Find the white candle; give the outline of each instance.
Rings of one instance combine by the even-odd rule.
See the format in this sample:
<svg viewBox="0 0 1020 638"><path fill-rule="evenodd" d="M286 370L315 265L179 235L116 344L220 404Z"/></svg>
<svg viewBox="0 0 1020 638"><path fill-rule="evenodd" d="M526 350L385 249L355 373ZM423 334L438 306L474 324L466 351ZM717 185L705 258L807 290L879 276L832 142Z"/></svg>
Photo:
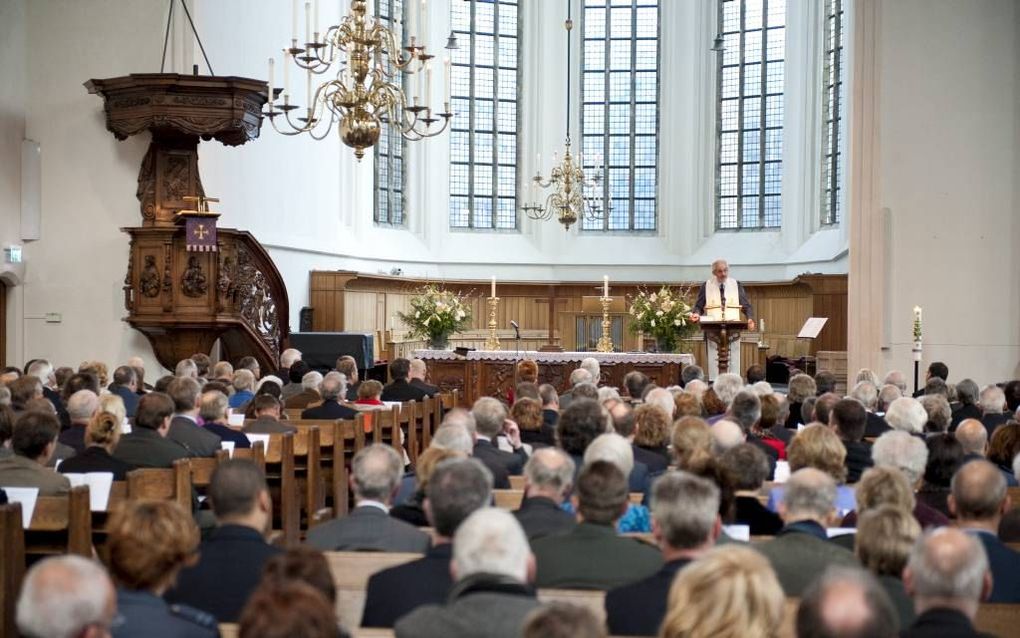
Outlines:
<svg viewBox="0 0 1020 638"><path fill-rule="evenodd" d="M419 98L422 94L422 85L424 72L423 74L420 69L416 74L416 85L414 97L414 102L417 106L419 102Z"/></svg>
<svg viewBox="0 0 1020 638"><path fill-rule="evenodd" d="M451 94L451 59L449 55L446 55L444 61L444 89L445 103L449 105Z"/></svg>
<svg viewBox="0 0 1020 638"><path fill-rule="evenodd" d="M312 101L312 71L309 69L307 72L306 97L306 101L308 112L308 116L309 124L312 117L313 106Z"/></svg>
<svg viewBox="0 0 1020 638"><path fill-rule="evenodd" d="M922 318L922 308L919 306L915 306L913 310L914 314L914 318L916 322L920 322Z"/></svg>
<svg viewBox="0 0 1020 638"><path fill-rule="evenodd" d="M271 56L268 60L268 89L267 94L268 98L268 102L272 105L274 98L274 89L273 85L274 77L274 60Z"/></svg>
<svg viewBox="0 0 1020 638"><path fill-rule="evenodd" d="M541 153L537 153L536 156L536 175L540 175L541 173L542 164L541 159Z"/></svg>
<svg viewBox="0 0 1020 638"><path fill-rule="evenodd" d="M409 38L414 38L417 32L417 13L416 0L411 0L408 9L409 20L408 31Z"/></svg>
<svg viewBox="0 0 1020 638"><path fill-rule="evenodd" d="M608 298L609 283L609 279L608 275L604 275L603 280L603 297Z"/></svg>
<svg viewBox="0 0 1020 638"><path fill-rule="evenodd" d="M314 5L314 18L313 23L316 36L319 32L320 17L319 10L319 0L315 0ZM318 36L315 39L316 43L318 40Z"/></svg>
<svg viewBox="0 0 1020 638"><path fill-rule="evenodd" d="M289 95L289 78L290 54L288 49L283 49L283 75L284 79L283 86L283 94L285 97Z"/></svg>
<svg viewBox="0 0 1020 638"><path fill-rule="evenodd" d="M304 6L305 20L305 42L310 44L311 40L311 2L305 2Z"/></svg>
<svg viewBox="0 0 1020 638"><path fill-rule="evenodd" d="M426 84L425 95L425 106L431 107L432 102L431 97L432 74L432 70L430 65L426 65L426 76L425 80Z"/></svg>
<svg viewBox="0 0 1020 638"><path fill-rule="evenodd" d="M420 11L421 9L421 44L423 47L428 37L428 15L427 0L421 0Z"/></svg>
<svg viewBox="0 0 1020 638"><path fill-rule="evenodd" d="M494 298L496 297L496 277L492 275L491 282L491 297Z"/></svg>
<svg viewBox="0 0 1020 638"><path fill-rule="evenodd" d="M292 41L296 41L298 36L298 0L292 0Z"/></svg>
<svg viewBox="0 0 1020 638"><path fill-rule="evenodd" d="M766 324L764 318L762 318L760 322L760 331L763 335L764 334L766 330Z"/></svg>

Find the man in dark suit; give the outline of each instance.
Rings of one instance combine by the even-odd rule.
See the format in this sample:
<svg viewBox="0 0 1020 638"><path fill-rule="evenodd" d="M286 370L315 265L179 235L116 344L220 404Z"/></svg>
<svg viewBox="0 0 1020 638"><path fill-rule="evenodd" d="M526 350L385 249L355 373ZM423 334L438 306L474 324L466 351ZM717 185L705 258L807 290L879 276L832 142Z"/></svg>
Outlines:
<svg viewBox="0 0 1020 638"><path fill-rule="evenodd" d="M926 371L925 380L925 385L933 378L937 378L944 382L948 382L948 366L942 362L937 361L931 363ZM917 398L925 394L925 388L922 388L912 394L913 398Z"/></svg>
<svg viewBox="0 0 1020 638"><path fill-rule="evenodd" d="M779 581L788 597L799 597L815 577L831 565L852 566L858 565L853 553L829 541L825 529L836 522L835 510L836 484L828 474L813 468L803 468L794 473L786 485L778 511L785 524L774 540L759 544L755 547L769 559Z"/></svg>
<svg viewBox="0 0 1020 638"><path fill-rule="evenodd" d="M977 384L971 379L967 378L962 380L956 384L957 396L960 405L953 412L949 431L954 432L965 419L975 419L980 420L982 416L981 410L978 404L980 391Z"/></svg>
<svg viewBox="0 0 1020 638"><path fill-rule="evenodd" d="M384 387L381 397L382 401L392 402L419 401L428 396L426 391L410 384L408 378L410 367L410 361L405 358L397 358L390 362L388 369L392 382Z"/></svg>
<svg viewBox="0 0 1020 638"><path fill-rule="evenodd" d="M997 603L1020 603L1020 554L1009 548L997 538L997 532L1002 515L1010 508L1005 479L1000 471L990 462L978 460L962 465L953 476L948 504L951 512L955 515L957 526L978 538L985 549L993 578L993 588L987 601Z"/></svg>
<svg viewBox="0 0 1020 638"><path fill-rule="evenodd" d="M539 386L539 394L542 404L543 424L555 430L556 425L558 424L560 407L559 396L554 386L550 384L543 384Z"/></svg>
<svg viewBox="0 0 1020 638"><path fill-rule="evenodd" d="M346 382L346 389L344 398L349 401L355 401L358 397L358 388L360 384L359 373L356 360L351 355L345 355L338 358L335 367L336 371L344 375Z"/></svg>
<svg viewBox="0 0 1020 638"><path fill-rule="evenodd" d="M178 443L188 451L188 455L194 457L212 457L221 447L220 437L200 427L198 421L201 389L197 380L190 377L177 377L168 385L168 393L174 402L175 413L171 422L168 438Z"/></svg>
<svg viewBox="0 0 1020 638"><path fill-rule="evenodd" d="M302 413L302 419L354 419L358 413L353 409L339 403L340 397L344 396L344 382L338 375L326 374L319 388L319 392L322 397L323 401L320 405L306 409Z"/></svg>
<svg viewBox="0 0 1020 638"><path fill-rule="evenodd" d="M353 459L350 486L355 498L355 507L348 515L314 527L308 533L307 540L308 544L323 551L369 551L422 553L428 550L430 543L429 535L403 521L389 516L389 510L403 472L403 462L391 445L373 444L359 451Z"/></svg>
<svg viewBox="0 0 1020 638"><path fill-rule="evenodd" d="M137 408L137 404L140 397L137 392L138 388L138 379L136 371L131 366L120 366L114 370L113 382L108 388L110 392L119 396L123 400L127 417L134 418Z"/></svg>
<svg viewBox="0 0 1020 638"><path fill-rule="evenodd" d="M667 469L668 463L663 456L634 444L636 432L635 410L622 400L609 399L603 405L609 412L615 432L627 439L631 445L635 466L638 470L636 474L640 475L643 471L639 468L643 465L646 478L642 479L633 472L629 478L631 485L631 491L639 491L643 492L647 489L648 475L662 473Z"/></svg>
<svg viewBox="0 0 1020 638"><path fill-rule="evenodd" d="M747 390L741 390L735 395L730 404L724 418L738 424L745 435L747 442L756 446L766 454L769 464L769 478L774 477L776 463L779 459L779 454L777 449L765 443L762 438L754 434L752 427L760 421L761 415L761 401L754 392Z"/></svg>
<svg viewBox="0 0 1020 638"><path fill-rule="evenodd" d="M609 631L612 635L645 636L656 636L666 612L669 590L678 571L713 547L722 529L719 514L719 489L710 481L687 473L671 472L659 478L654 485L653 533L661 549L663 564L658 572L642 580L610 590L604 599Z"/></svg>
<svg viewBox="0 0 1020 638"><path fill-rule="evenodd" d="M520 432L518 426L507 418L507 410L501 402L491 397L482 397L476 401L471 411L475 421L475 434L476 438L473 455L487 466L501 465L510 475L520 475L528 457L520 439ZM514 452L510 453L499 449L496 444L496 437L504 433Z"/></svg>
<svg viewBox="0 0 1020 638"><path fill-rule="evenodd" d="M866 411L866 424L863 436L876 438L891 428L880 415L876 413L878 406L879 392L877 387L869 381L860 381L853 388L848 396L859 401Z"/></svg>
<svg viewBox="0 0 1020 638"><path fill-rule="evenodd" d="M301 386L302 390L298 393L291 396L284 401L285 408L291 409L295 409L299 408L303 410L312 405L316 405L322 402L322 398L319 392L319 388L323 380L323 375L316 371L309 371L301 378Z"/></svg>
<svg viewBox="0 0 1020 638"><path fill-rule="evenodd" d="M748 525L751 536L774 536L783 526L782 519L763 504L758 498L762 485L769 475L768 459L759 447L746 443L742 443L725 451L718 459L721 469L728 475L735 493L733 523L739 525Z"/></svg>
<svg viewBox="0 0 1020 638"><path fill-rule="evenodd" d="M662 567L663 561L659 551L637 539L625 538L617 535L615 525L627 510L629 499L627 479L616 465L605 461L596 461L584 467L578 478L575 495L579 523L572 532L536 539L531 546L537 560L536 587L596 589L609 590L650 576Z"/></svg>
<svg viewBox="0 0 1020 638"><path fill-rule="evenodd" d="M483 465L472 459L455 459L440 463L432 474L426 491L425 512L435 532L435 543L421 559L378 572L368 580L362 627L392 627L398 619L422 605L429 604L441 604L446 601L451 586L450 563L452 555L452 539L458 527L473 512L491 504L492 484L491 475Z"/></svg>
<svg viewBox="0 0 1020 638"><path fill-rule="evenodd" d="M979 542L966 532L952 528L939 528L925 533L914 547L903 574L904 586L914 600L918 616L913 624L901 632L901 638L978 638L985 635L976 630L973 624L980 602L986 600L992 588L992 576L988 568L988 560Z"/></svg>
<svg viewBox="0 0 1020 638"><path fill-rule="evenodd" d="M201 426L206 430L220 437L222 442L232 442L235 448L251 448L250 441L245 434L228 426L228 399L225 394L217 390L210 390L202 394L200 398L200 408L199 415L205 425Z"/></svg>
<svg viewBox="0 0 1020 638"><path fill-rule="evenodd" d="M513 513L530 541L545 536L570 532L576 525L574 517L561 509L562 504L571 490L576 467L570 457L556 447L536 449L524 468L525 484L524 498L518 510Z"/></svg>
<svg viewBox="0 0 1020 638"><path fill-rule="evenodd" d="M253 404L255 420L245 424L241 430L246 434L280 434L292 432L296 432L296 428L281 421L281 405L278 399L268 394L255 396Z"/></svg>
<svg viewBox="0 0 1020 638"><path fill-rule="evenodd" d="M69 397L67 404L68 415L70 422L70 427L63 430L58 437L59 442L70 447L78 454L85 449L85 432L89 422L99 407L99 397L90 390L79 390Z"/></svg>
<svg viewBox="0 0 1020 638"><path fill-rule="evenodd" d="M0 459L0 485L11 487L37 488L39 496L51 496L65 494L70 490L69 480L46 466L56 447L59 422L55 414L30 410L21 414L15 422L11 439L11 447L13 454Z"/></svg>
<svg viewBox="0 0 1020 638"><path fill-rule="evenodd" d="M560 409L565 410L573 399L573 388L584 383L594 383L594 379L589 371L583 368L577 368L570 373L569 380L571 389L559 395L558 400Z"/></svg>
<svg viewBox="0 0 1020 638"><path fill-rule="evenodd" d="M151 392L140 399L134 426L131 432L122 437L114 452L114 457L137 467L152 468L171 468L175 460L189 457L188 451L178 443L167 438L166 439L175 405L168 395L158 392Z"/></svg>
<svg viewBox="0 0 1020 638"><path fill-rule="evenodd" d="M953 434L956 439L961 445L964 455L961 464L974 460L980 460L985 458L987 450L988 438L987 431L979 419L964 419L958 426Z"/></svg>
<svg viewBox="0 0 1020 638"><path fill-rule="evenodd" d="M425 380L427 375L427 366L423 359L411 359L408 376L410 385L425 392L427 396L433 397L441 391L438 386L428 384Z"/></svg>
<svg viewBox="0 0 1020 638"><path fill-rule="evenodd" d="M830 413L829 425L836 431L846 450L845 465L847 469L847 483L856 483L867 468L873 466L871 455L871 446L862 440L867 426L867 414L863 405L855 399L843 399L837 402Z"/></svg>
<svg viewBox="0 0 1020 638"><path fill-rule="evenodd" d="M982 415L981 420L988 432L989 441L997 428L1010 420L1013 416L1006 412L1006 403L1004 393L1002 389L993 385L985 387L980 394L980 400L979 404L982 411Z"/></svg>
<svg viewBox="0 0 1020 638"><path fill-rule="evenodd" d="M505 511L489 507L475 512L467 518L456 532L451 573L457 582L444 605L433 604L421 606L397 622L394 629L397 638L467 638L484 634L498 638L519 636L529 613L539 606L534 590L528 585L534 578L534 558L531 554L523 531L512 516Z"/></svg>
<svg viewBox="0 0 1020 638"><path fill-rule="evenodd" d="M857 636L873 638L895 638L898 634L899 620L892 602L877 580L867 572L858 568L830 568L805 592L798 609L796 620L798 636Z"/></svg>
<svg viewBox="0 0 1020 638"><path fill-rule="evenodd" d="M262 471L251 460L235 459L222 462L213 473L209 489L209 499L218 525L200 545L198 563L181 571L174 587L163 596L172 604L185 604L212 614L221 623L236 623L246 602L259 583L265 563L282 551L267 543L264 536L272 529L272 500Z"/></svg>

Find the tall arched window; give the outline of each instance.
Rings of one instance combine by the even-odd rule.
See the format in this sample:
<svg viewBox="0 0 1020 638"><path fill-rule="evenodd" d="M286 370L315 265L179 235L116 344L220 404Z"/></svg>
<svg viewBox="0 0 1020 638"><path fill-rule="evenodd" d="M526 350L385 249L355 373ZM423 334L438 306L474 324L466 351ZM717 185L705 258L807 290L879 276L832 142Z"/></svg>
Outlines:
<svg viewBox="0 0 1020 638"><path fill-rule="evenodd" d="M603 217L597 220L583 219L582 230L613 230L654 231L657 227L657 197L659 65L659 0L584 0L582 63L582 92L581 121L583 158L586 175L591 175L601 165Z"/></svg>
<svg viewBox="0 0 1020 638"><path fill-rule="evenodd" d="M841 188L843 173L841 146L842 135L845 64L843 0L826 0L824 85L823 101L825 124L823 135L824 150L822 220L823 225L838 224L842 219Z"/></svg>
<svg viewBox="0 0 1020 638"><path fill-rule="evenodd" d="M518 84L519 55L518 0L456 0L451 2L452 27L459 41L459 48L452 53L452 109L455 114L451 126L450 206L449 211L450 227L457 228L512 230L518 227L516 194L517 176Z"/></svg>
<svg viewBox="0 0 1020 638"><path fill-rule="evenodd" d="M404 199L405 181L404 159L405 141L401 134L385 124L381 129L380 136L374 150L375 175L374 219L377 224L401 226L405 223ZM389 28L393 29L395 18L403 19L403 0L377 0L377 8L379 19ZM397 71L397 82L404 75ZM395 71L390 64L390 70Z"/></svg>
<svg viewBox="0 0 1020 638"><path fill-rule="evenodd" d="M781 193L784 98L784 69L786 0L719 0L718 11L725 50L718 55L716 229L747 229L778 228L781 224L782 197Z"/></svg>

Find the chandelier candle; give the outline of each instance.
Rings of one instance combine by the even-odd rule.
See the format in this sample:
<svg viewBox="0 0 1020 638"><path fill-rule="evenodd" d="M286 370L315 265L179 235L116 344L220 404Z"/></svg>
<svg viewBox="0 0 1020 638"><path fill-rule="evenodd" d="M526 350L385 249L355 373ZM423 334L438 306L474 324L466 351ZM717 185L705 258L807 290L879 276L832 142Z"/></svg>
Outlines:
<svg viewBox="0 0 1020 638"><path fill-rule="evenodd" d="M603 282L603 298L609 298L608 292L609 288L609 279L608 275L604 275Z"/></svg>
<svg viewBox="0 0 1020 638"><path fill-rule="evenodd" d="M496 278L494 275L491 279L491 294L490 296L494 298L496 297Z"/></svg>

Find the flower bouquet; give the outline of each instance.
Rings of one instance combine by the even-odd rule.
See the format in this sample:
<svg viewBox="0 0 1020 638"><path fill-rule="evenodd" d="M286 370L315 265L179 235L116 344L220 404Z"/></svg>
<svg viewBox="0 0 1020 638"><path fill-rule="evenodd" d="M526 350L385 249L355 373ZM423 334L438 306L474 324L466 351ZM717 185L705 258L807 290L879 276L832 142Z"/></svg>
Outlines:
<svg viewBox="0 0 1020 638"><path fill-rule="evenodd" d="M662 286L659 291L650 293L641 289L632 300L629 311L631 318L630 327L633 332L639 332L655 336L659 352L676 352L681 341L695 332L696 327L689 319L691 308L689 301L690 291L689 287L672 288L668 286Z"/></svg>
<svg viewBox="0 0 1020 638"><path fill-rule="evenodd" d="M435 284L426 284L410 300L410 310L406 313L398 313L399 318L405 323L411 336L426 339L431 349L446 349L450 335L463 330L471 324L471 309L461 295L442 289Z"/></svg>

